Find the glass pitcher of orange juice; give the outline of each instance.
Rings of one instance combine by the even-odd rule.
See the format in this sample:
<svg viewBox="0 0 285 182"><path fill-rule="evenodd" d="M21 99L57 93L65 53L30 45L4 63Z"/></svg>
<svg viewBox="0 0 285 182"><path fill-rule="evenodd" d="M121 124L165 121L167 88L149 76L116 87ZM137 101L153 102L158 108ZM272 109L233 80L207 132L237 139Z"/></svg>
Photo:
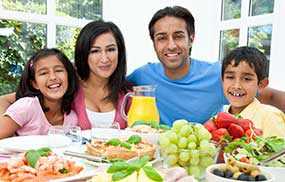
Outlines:
<svg viewBox="0 0 285 182"><path fill-rule="evenodd" d="M159 113L156 104L155 91L155 87L151 85L145 85L143 86L134 86L133 88L133 92L131 93L126 94L126 95L123 102L121 113L125 120L127 120L128 126L132 126L136 121L153 122L159 123ZM127 115L126 114L124 110L127 99L130 96L132 98L130 108Z"/></svg>

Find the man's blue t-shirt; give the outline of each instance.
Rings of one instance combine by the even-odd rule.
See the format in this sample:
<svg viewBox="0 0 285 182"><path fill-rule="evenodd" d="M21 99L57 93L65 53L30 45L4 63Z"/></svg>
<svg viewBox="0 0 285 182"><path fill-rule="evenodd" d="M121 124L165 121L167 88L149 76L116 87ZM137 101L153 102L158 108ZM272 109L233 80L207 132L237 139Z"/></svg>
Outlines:
<svg viewBox="0 0 285 182"><path fill-rule="evenodd" d="M214 63L210 63L194 59L191 59L189 73L182 78L177 80L172 80L167 77L164 72L164 69L161 63L150 63L143 66L134 71L131 75L128 76L128 80L136 85L156 85L156 90L155 92L157 105L160 115L160 122L171 126L173 122L178 119L185 119L189 121L203 123L216 114L217 112L222 110L223 105L228 103L223 93L221 78L221 66L219 62Z"/></svg>

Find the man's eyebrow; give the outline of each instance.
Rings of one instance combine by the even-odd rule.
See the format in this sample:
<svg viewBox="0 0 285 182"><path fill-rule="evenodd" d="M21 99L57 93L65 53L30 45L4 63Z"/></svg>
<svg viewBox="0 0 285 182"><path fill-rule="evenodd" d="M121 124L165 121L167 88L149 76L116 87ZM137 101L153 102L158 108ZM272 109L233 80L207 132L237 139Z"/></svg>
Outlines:
<svg viewBox="0 0 285 182"><path fill-rule="evenodd" d="M159 36L166 35L168 33L162 32L157 32L159 33L155 33L154 36Z"/></svg>
<svg viewBox="0 0 285 182"><path fill-rule="evenodd" d="M179 33L185 34L185 32L181 30L173 32L176 34L181 34Z"/></svg>

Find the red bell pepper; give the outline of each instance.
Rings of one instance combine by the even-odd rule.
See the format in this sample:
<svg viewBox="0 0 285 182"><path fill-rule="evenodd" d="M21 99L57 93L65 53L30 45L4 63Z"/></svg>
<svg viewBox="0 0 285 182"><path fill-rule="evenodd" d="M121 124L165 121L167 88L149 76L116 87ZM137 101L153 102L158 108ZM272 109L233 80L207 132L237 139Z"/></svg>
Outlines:
<svg viewBox="0 0 285 182"><path fill-rule="evenodd" d="M212 119L208 120L205 124L204 122L204 127L210 132L215 131L213 130L217 130L217 128L213 120L214 119Z"/></svg>
<svg viewBox="0 0 285 182"><path fill-rule="evenodd" d="M243 128L244 130L245 131L251 128L253 128L253 124L251 120L247 119L238 119L237 122L234 123L237 124Z"/></svg>
<svg viewBox="0 0 285 182"><path fill-rule="evenodd" d="M243 128L237 124L233 123L229 126L228 130L230 134L234 139L239 138L240 138L245 134Z"/></svg>
<svg viewBox="0 0 285 182"><path fill-rule="evenodd" d="M227 129L224 128L220 128L211 132L212 136L212 140L217 141L215 142L220 142L220 141L222 138L223 137L227 135L229 135L229 133Z"/></svg>
<svg viewBox="0 0 285 182"><path fill-rule="evenodd" d="M227 128L231 125L230 124L239 122L237 121L238 119L231 115L231 114L223 112L219 112L221 113L218 113L216 120L215 118L215 123L218 128Z"/></svg>

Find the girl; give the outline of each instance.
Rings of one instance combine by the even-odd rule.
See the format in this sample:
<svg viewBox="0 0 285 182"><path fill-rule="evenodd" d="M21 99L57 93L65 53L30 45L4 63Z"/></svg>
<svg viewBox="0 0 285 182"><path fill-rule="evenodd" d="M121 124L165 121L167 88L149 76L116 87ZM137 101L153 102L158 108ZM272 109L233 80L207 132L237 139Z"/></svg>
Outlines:
<svg viewBox="0 0 285 182"><path fill-rule="evenodd" d="M72 64L63 53L56 49L42 49L32 56L25 66L16 94L16 102L11 105L0 119L0 139L14 135L30 135L47 134L48 130L51 125L67 125L72 126L77 125L78 121L76 114L71 109L71 103L78 88L78 80Z"/></svg>

